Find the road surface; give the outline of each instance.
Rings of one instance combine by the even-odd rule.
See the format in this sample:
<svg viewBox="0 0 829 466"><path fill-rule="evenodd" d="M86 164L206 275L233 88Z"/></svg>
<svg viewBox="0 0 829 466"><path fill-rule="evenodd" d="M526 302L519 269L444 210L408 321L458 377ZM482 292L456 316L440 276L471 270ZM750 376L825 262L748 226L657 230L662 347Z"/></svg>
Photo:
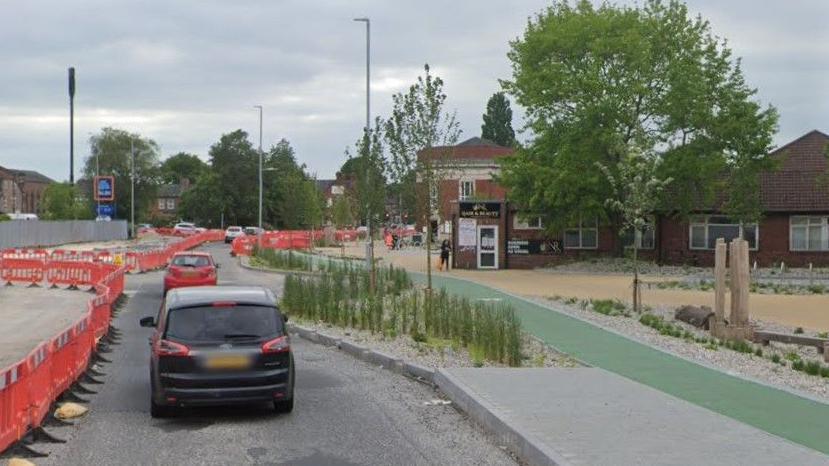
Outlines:
<svg viewBox="0 0 829 466"><path fill-rule="evenodd" d="M155 314L162 299L162 272L128 276L126 290L130 300L113 324L123 331L122 342L108 356L113 362L103 366L105 385L89 386L99 391L90 397L90 413L70 427L50 428L50 433L68 440L66 444L36 444L35 449L52 452L49 458L36 460L38 465L98 464L161 464L165 465L210 464L314 465L395 464L515 464L514 460L481 431L450 406L428 406L423 404L439 396L430 387L356 360L334 349L311 344L297 338L292 339L297 365L296 407L291 415L275 415L269 407L192 409L173 419L152 419L149 414L148 345L150 330L138 326L138 318ZM280 293L282 286L282 276L248 271L239 267L224 245L206 246L220 262L220 284L265 285Z"/></svg>

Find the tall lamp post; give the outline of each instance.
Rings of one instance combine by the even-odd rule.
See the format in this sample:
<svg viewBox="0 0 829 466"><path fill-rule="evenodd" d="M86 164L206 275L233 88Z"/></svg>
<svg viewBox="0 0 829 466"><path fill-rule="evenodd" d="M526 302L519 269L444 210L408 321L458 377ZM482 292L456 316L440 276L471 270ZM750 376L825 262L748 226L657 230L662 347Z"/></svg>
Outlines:
<svg viewBox="0 0 829 466"><path fill-rule="evenodd" d="M68 88L69 94L70 116L70 164L69 183L74 185L74 106L75 84L75 68L71 66L68 70Z"/></svg>
<svg viewBox="0 0 829 466"><path fill-rule="evenodd" d="M259 168L258 172L259 182L258 209L258 229L257 236L261 241L261 236L263 221L263 157L262 146L263 108L260 104L253 107L259 110L259 144L258 148L259 156Z"/></svg>
<svg viewBox="0 0 829 466"><path fill-rule="evenodd" d="M366 26L366 113L365 136L366 152L364 155L366 163L366 185L368 185L371 171L369 163L370 141L370 132L371 128L370 123L370 19L367 17L353 18L353 20L359 22L364 22ZM370 282L372 290L374 289L375 279L375 273L373 257L373 243L371 221L372 213L370 199L365 199L368 205L366 225L367 229L366 250L366 260L370 273Z"/></svg>
<svg viewBox="0 0 829 466"><path fill-rule="evenodd" d="M130 194L131 236L134 240L136 231L135 226L135 157L134 144L132 138L130 140L130 171L131 185Z"/></svg>

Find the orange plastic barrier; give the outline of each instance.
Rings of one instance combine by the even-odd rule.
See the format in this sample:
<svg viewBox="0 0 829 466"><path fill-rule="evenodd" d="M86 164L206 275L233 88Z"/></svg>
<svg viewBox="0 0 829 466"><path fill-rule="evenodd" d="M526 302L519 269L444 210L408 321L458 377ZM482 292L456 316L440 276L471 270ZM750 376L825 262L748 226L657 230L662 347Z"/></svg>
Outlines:
<svg viewBox="0 0 829 466"><path fill-rule="evenodd" d="M78 379L86 369L95 350L97 340L107 332L110 324L113 304L123 291L125 266L83 261L45 261L41 259L17 258L18 252L13 251L8 254L3 253L0 265L3 277L26 283L31 281L40 282L45 277L49 284L72 284L80 286L94 286L97 295L89 301L87 313L56 336L38 346L21 361L0 370L0 452L22 439L29 429L40 426L50 409L52 402Z"/></svg>
<svg viewBox="0 0 829 466"><path fill-rule="evenodd" d="M2 260L2 268L0 268L0 280L7 284L12 283L38 284L42 282L44 277L45 263L43 259L35 259L13 258L4 257Z"/></svg>
<svg viewBox="0 0 829 466"><path fill-rule="evenodd" d="M77 287L86 285L91 286L99 281L99 275L101 271L101 267L93 262L73 261L47 261L45 268L45 277L48 284L53 286L62 285L67 285L71 287Z"/></svg>

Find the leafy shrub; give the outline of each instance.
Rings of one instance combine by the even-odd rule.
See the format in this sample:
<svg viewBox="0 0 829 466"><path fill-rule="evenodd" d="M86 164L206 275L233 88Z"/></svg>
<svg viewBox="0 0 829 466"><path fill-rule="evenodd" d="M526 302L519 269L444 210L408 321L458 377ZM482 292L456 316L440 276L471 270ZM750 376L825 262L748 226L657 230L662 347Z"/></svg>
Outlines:
<svg viewBox="0 0 829 466"><path fill-rule="evenodd" d="M798 361L801 359L799 355L800 354L798 354L794 352L787 352L784 358L790 361Z"/></svg>
<svg viewBox="0 0 829 466"><path fill-rule="evenodd" d="M824 285L820 284L812 284L807 287L808 291L814 294L823 294L826 292L826 288Z"/></svg>
<svg viewBox="0 0 829 466"><path fill-rule="evenodd" d="M822 338L829 338L829 332L819 332L818 334L817 332L817 337Z"/></svg>
<svg viewBox="0 0 829 466"><path fill-rule="evenodd" d="M820 375L821 369L821 364L815 361L810 361L805 364L803 371L810 375Z"/></svg>
<svg viewBox="0 0 829 466"><path fill-rule="evenodd" d="M804 329L801 327L797 327L794 331L793 333L796 334L802 334L804 333Z"/></svg>
<svg viewBox="0 0 829 466"><path fill-rule="evenodd" d="M758 347L754 352L755 356L761 357L763 356L763 352L761 348Z"/></svg>
<svg viewBox="0 0 829 466"><path fill-rule="evenodd" d="M829 378L829 366L823 366L820 371L820 375L825 378Z"/></svg>
<svg viewBox="0 0 829 466"><path fill-rule="evenodd" d="M592 306L594 311L604 315L615 316L622 315L626 309L626 305L620 301L616 300L611 300L608 299L604 300L592 300Z"/></svg>
<svg viewBox="0 0 829 466"><path fill-rule="evenodd" d="M772 354L771 358L770 358L772 362L776 363L780 363L781 361L781 359L779 355L775 353L776 354Z"/></svg>
<svg viewBox="0 0 829 466"><path fill-rule="evenodd" d="M792 362L792 369L796 371L803 371L805 366L803 362L803 361L798 359Z"/></svg>

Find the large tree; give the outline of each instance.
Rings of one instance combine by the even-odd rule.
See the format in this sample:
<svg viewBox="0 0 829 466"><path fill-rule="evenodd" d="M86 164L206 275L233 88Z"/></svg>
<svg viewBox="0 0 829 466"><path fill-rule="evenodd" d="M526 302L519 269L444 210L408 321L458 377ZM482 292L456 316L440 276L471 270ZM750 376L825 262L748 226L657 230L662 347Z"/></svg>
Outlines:
<svg viewBox="0 0 829 466"><path fill-rule="evenodd" d="M501 180L511 191L511 197L526 209L543 216L547 225L559 230L584 218L598 217L621 230L623 216L604 201L615 194L598 166L616 170L624 156L635 149L652 154L661 161L659 177L674 180L661 201L661 209L684 213L722 201L721 207L738 220L753 221L758 213L758 191L750 189L761 171L771 166L767 158L778 117L773 107L762 108L754 99L755 90L746 86L739 63L723 42L713 36L706 20L690 17L684 3L649 0L641 7L593 6L590 1L557 2L529 22L523 37L511 43L512 79L501 83L526 110L528 126L535 138L504 165Z"/></svg>
<svg viewBox="0 0 829 466"><path fill-rule="evenodd" d="M401 194L405 193L416 200L415 210L425 225L429 225L433 214L440 204L440 181L450 169L451 146L456 144L461 133L455 112L448 112L445 108L446 95L443 91L443 79L431 74L427 63L424 67L425 76L419 76L416 83L411 85L407 93L399 93L393 96L393 109L390 117L385 124L385 137L390 154L390 172ZM431 290L431 256L432 228L427 228L426 264L427 268L427 287Z"/></svg>
<svg viewBox="0 0 829 466"><path fill-rule="evenodd" d="M46 220L94 219L94 213L82 199L79 194L77 187L67 182L68 183L53 183L47 186L43 193L42 199L40 205L40 218Z"/></svg>
<svg viewBox="0 0 829 466"><path fill-rule="evenodd" d="M314 180L307 172L305 166L297 163L295 152L287 139L281 139L277 144L271 148L266 156L265 163L266 170L264 179L265 189L265 222L282 229L301 229L316 228L320 226L322 221L322 199Z"/></svg>
<svg viewBox="0 0 829 466"><path fill-rule="evenodd" d="M84 176L91 181L96 174L115 176L115 194L116 218L128 219L130 215L131 164L130 157L131 146L135 156L135 195L136 221L141 221L147 218L150 207L155 201L156 191L159 179L159 148L155 141L120 129L107 127L90 137L90 155L85 161ZM91 199L89 209L94 211L95 203Z"/></svg>
<svg viewBox="0 0 829 466"><path fill-rule="evenodd" d="M487 103L486 112L483 116L483 123L481 128L482 134L482 138L496 143L503 146L510 147L515 146L515 133L512 127L512 118L513 116L509 101L503 92L497 92L491 96Z"/></svg>
<svg viewBox="0 0 829 466"><path fill-rule="evenodd" d="M163 181L167 183L180 183L182 179L189 179L192 183L196 180L208 169L208 165L204 162L196 155L180 152L165 159L161 164L160 170Z"/></svg>
<svg viewBox="0 0 829 466"><path fill-rule="evenodd" d="M258 221L258 154L249 140L247 133L240 129L230 133L224 134L216 144L212 145L209 151L211 175L216 178L211 181L214 189L202 192L207 198L202 200L210 205L221 206L221 210L213 211L213 218L218 219L223 212L226 224L243 225L256 225ZM181 209L181 215L185 216L190 213Z"/></svg>

